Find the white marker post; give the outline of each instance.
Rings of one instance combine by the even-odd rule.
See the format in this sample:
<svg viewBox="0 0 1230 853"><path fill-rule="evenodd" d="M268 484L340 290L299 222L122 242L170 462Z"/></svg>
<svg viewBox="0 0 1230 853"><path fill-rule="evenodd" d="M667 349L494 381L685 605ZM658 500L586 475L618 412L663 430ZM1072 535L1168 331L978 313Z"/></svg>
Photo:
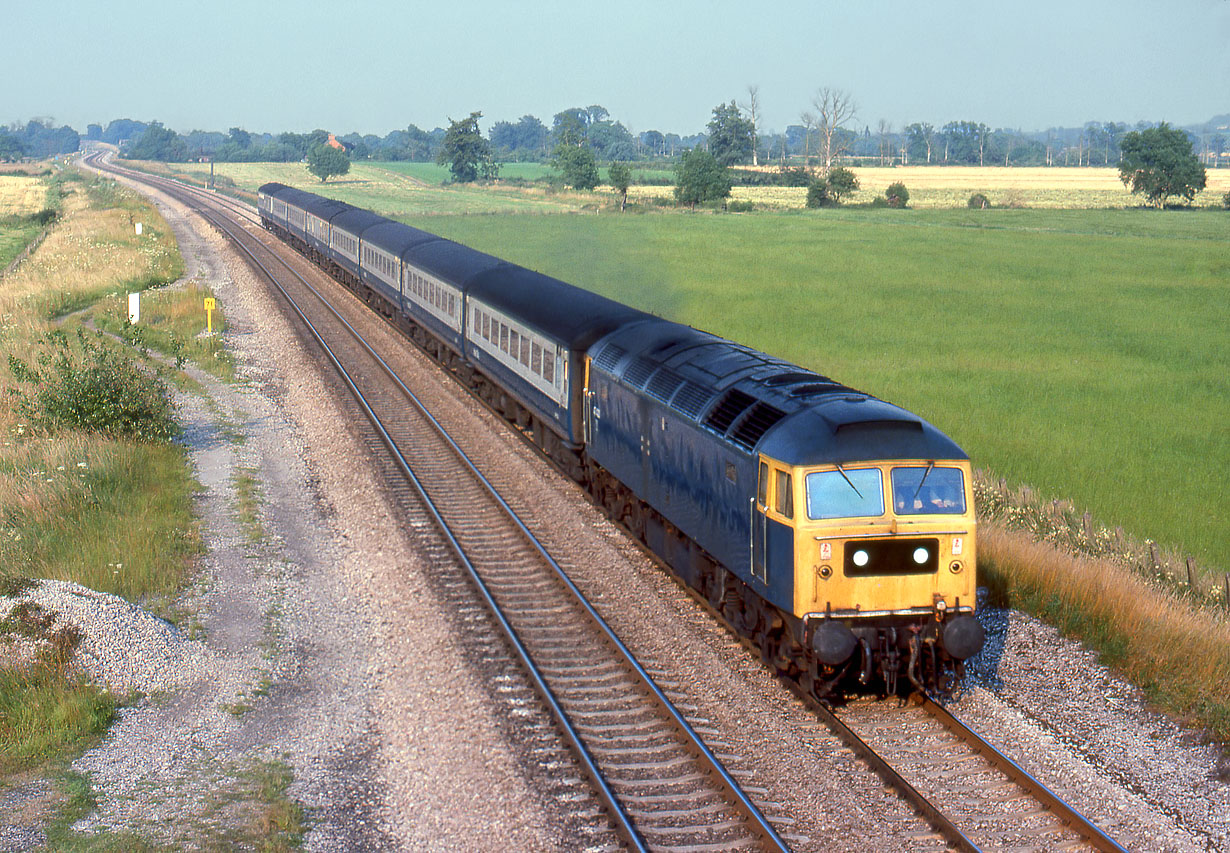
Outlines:
<svg viewBox="0 0 1230 853"><path fill-rule="evenodd" d="M137 222L135 225L135 232L137 236L142 235L143 231L143 223Z"/></svg>
<svg viewBox="0 0 1230 853"><path fill-rule="evenodd" d="M128 306L129 322L134 325L139 322L140 316L140 292L136 292L128 294Z"/></svg>

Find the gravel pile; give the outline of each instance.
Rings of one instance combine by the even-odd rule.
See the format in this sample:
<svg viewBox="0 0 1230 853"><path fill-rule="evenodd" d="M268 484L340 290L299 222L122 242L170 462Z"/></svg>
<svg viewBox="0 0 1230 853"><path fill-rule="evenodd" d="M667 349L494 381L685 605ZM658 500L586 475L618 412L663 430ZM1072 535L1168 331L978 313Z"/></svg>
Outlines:
<svg viewBox="0 0 1230 853"><path fill-rule="evenodd" d="M8 612L20 601L32 601L54 616L50 632L71 625L80 630L81 640L69 664L89 681L123 695L130 692L157 694L193 683L209 675L213 656L204 644L188 639L176 626L116 596L92 590L75 583L45 579L18 599L0 596L0 612Z"/></svg>

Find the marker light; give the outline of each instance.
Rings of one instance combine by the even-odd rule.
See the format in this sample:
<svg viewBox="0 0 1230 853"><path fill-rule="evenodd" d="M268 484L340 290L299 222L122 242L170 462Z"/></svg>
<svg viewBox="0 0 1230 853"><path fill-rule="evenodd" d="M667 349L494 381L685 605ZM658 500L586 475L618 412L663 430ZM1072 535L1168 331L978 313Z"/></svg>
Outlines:
<svg viewBox="0 0 1230 853"><path fill-rule="evenodd" d="M869 563L870 557L867 551L861 549L854 552L852 560L855 565L859 567L864 567Z"/></svg>
<svg viewBox="0 0 1230 853"><path fill-rule="evenodd" d="M918 547L913 553L913 559L917 565L924 565L927 561L929 557L929 553L927 549L923 547Z"/></svg>

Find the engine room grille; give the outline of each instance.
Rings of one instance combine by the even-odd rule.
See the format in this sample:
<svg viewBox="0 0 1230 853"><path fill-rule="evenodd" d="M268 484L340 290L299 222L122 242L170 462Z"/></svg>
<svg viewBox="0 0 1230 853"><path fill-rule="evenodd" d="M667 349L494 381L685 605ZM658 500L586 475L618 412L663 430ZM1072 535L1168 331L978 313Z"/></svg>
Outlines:
<svg viewBox="0 0 1230 853"><path fill-rule="evenodd" d="M785 413L775 407L763 402L759 402L742 418L730 436L731 440L749 450L753 449L764 433L784 417Z"/></svg>
<svg viewBox="0 0 1230 853"><path fill-rule="evenodd" d="M655 374L646 387L647 393L665 403L669 402L672 395L675 391L684 381L682 377L668 369L662 368Z"/></svg>
<svg viewBox="0 0 1230 853"><path fill-rule="evenodd" d="M702 387L686 380L683 385L676 393L671 403L672 407L684 414L694 419L699 418L700 414L712 396L710 392Z"/></svg>
<svg viewBox="0 0 1230 853"><path fill-rule="evenodd" d="M623 380L627 383L638 388L643 388L646 381L656 368L657 364L642 357L637 356L623 374Z"/></svg>
<svg viewBox="0 0 1230 853"><path fill-rule="evenodd" d="M737 389L730 389L705 420L706 425L723 435L739 415L756 401L753 397Z"/></svg>
<svg viewBox="0 0 1230 853"><path fill-rule="evenodd" d="M623 348L613 343L609 343L593 360L594 365L608 372L613 372L615 366L626 353Z"/></svg>

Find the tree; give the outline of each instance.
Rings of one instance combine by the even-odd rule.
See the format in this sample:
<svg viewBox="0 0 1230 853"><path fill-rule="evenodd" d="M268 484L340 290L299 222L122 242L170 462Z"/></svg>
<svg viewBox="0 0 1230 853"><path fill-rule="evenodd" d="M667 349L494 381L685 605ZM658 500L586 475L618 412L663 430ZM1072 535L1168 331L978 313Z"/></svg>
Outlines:
<svg viewBox="0 0 1230 853"><path fill-rule="evenodd" d="M15 162L21 159L24 155L24 149L21 140L15 135L6 132L0 131L0 161L11 161Z"/></svg>
<svg viewBox="0 0 1230 853"><path fill-rule="evenodd" d="M484 176L491 176L497 172L488 142L482 137L478 127L478 119L482 117L482 112L472 112L468 118L455 121L450 118L450 124L445 134L444 140L437 156L437 163L441 165L448 164L454 181L462 183L472 182L478 179L481 167Z"/></svg>
<svg viewBox="0 0 1230 853"><path fill-rule="evenodd" d="M707 126L709 130L708 150L719 163L725 166L746 162L752 159L754 148L754 125L744 117L733 99L728 105L720 104L713 109L713 117Z"/></svg>
<svg viewBox="0 0 1230 853"><path fill-rule="evenodd" d="M345 151L326 144L315 146L308 151L307 158L307 169L324 183L330 176L347 174L350 168L350 161Z"/></svg>
<svg viewBox="0 0 1230 853"><path fill-rule="evenodd" d="M621 194L621 213L626 209L628 191L631 181L631 169L626 163L620 162L612 162L609 169L609 177L611 185L617 192Z"/></svg>
<svg viewBox="0 0 1230 853"><path fill-rule="evenodd" d="M562 142L555 147L553 154L553 166L562 173L564 182L575 189L592 190L599 182L599 176L594 155L591 149L582 143L572 143Z"/></svg>
<svg viewBox="0 0 1230 853"><path fill-rule="evenodd" d="M748 100L740 105L741 110L747 114L747 118L751 126L752 148L752 158L753 166L759 166L758 153L759 143L758 136L760 115L759 86L750 84L747 88L748 92Z"/></svg>
<svg viewBox="0 0 1230 853"><path fill-rule="evenodd" d="M1119 166L1121 181L1135 193L1143 193L1151 204L1163 209L1169 196L1179 196L1191 203L1196 193L1206 186L1206 171L1193 152L1192 143L1184 131L1170 127L1163 121L1158 127L1127 133L1120 144L1122 155Z"/></svg>
<svg viewBox="0 0 1230 853"><path fill-rule="evenodd" d="M828 87L822 87L811 100L816 112L813 117L814 126L818 132L823 170L826 175L832 167L834 161L841 153L844 147L840 132L846 122L854 118L857 112L857 107L850 93Z"/></svg>
<svg viewBox="0 0 1230 853"><path fill-rule="evenodd" d="M829 195L835 202L839 202L843 196L848 196L859 188L859 181L853 172L843 167L836 167L829 171L826 179Z"/></svg>
<svg viewBox="0 0 1230 853"><path fill-rule="evenodd" d="M149 124L139 138L125 149L123 156L129 159L181 162L187 158L187 145L173 130L163 127L160 122L154 121Z"/></svg>
<svg viewBox="0 0 1230 853"><path fill-rule="evenodd" d="M699 203L724 199L730 195L731 181L727 169L707 150L696 148L685 152L676 170L676 186L674 191L677 202L695 207Z"/></svg>
<svg viewBox="0 0 1230 853"><path fill-rule="evenodd" d="M916 122L907 126L904 131L907 138L907 151L910 161L924 161L930 165L935 134L933 124L922 122Z"/></svg>

